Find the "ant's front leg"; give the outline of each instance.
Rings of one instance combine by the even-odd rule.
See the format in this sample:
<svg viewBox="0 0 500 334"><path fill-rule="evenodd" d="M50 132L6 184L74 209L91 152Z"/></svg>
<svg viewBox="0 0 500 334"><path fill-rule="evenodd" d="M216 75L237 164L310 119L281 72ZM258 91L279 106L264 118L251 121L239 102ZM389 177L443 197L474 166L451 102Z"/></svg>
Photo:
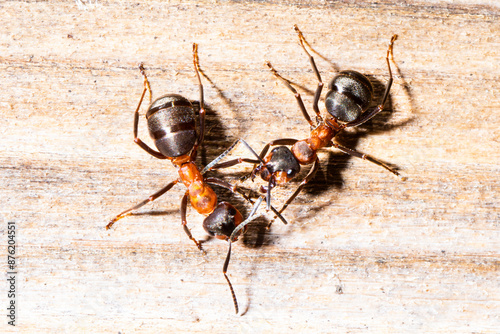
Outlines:
<svg viewBox="0 0 500 334"><path fill-rule="evenodd" d="M310 170L306 176L301 182L298 187L295 191L288 199L282 207L278 212L280 215L288 206L297 196L301 191L304 186L314 177L316 173L319 168L319 160L317 157ZM270 227L273 222L277 217L276 215L268 226L268 228Z"/></svg>
<svg viewBox="0 0 500 334"><path fill-rule="evenodd" d="M249 175L243 177L241 181L244 181L250 177L251 177L253 181L256 175L263 166L265 166L265 162L263 160L266 156L269 149L272 146L290 145L291 146L295 144L298 140L297 139L287 138L283 138L281 139L273 140L265 145L260 154L259 157L261 161L259 166L256 164L254 164L252 171Z"/></svg>

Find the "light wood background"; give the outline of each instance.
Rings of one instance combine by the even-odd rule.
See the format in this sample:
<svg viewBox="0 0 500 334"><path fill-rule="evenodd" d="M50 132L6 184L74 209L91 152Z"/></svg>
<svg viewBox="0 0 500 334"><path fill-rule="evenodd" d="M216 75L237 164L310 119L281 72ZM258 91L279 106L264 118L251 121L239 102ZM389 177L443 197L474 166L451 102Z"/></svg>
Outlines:
<svg viewBox="0 0 500 334"><path fill-rule="evenodd" d="M62 332L315 333L348 332L498 332L500 327L499 241L500 111L500 8L497 1L318 1L240 1L155 2L139 1L103 1L94 6L67 1L1 1L0 66L1 191L2 246L8 221L17 222L18 288L18 331L24 333ZM264 66L265 59L297 84L310 111L316 81L292 27L296 23L319 54L314 56L326 83L341 69L353 69L367 74L380 95L388 77L384 57L391 35L400 35L394 46L395 79L387 109L367 124L341 135L338 142L393 164L409 179L404 182L373 164L328 150L321 153L321 171L285 213L289 226L277 223L267 232L268 215L254 222L243 240L234 245L229 273L244 315L235 316L228 288L221 272L228 245L213 239L203 244L207 254L200 253L180 228L179 204L185 189L180 184L156 202L107 231L103 228L114 215L140 201L177 176L172 164L152 158L132 142L133 113L143 87L137 64L144 62L155 96L171 92L197 101L198 91L192 65L192 42L198 42L201 65L211 82L204 78L206 102L209 110L206 141L199 158L200 166L212 160L237 138L244 138L258 151L270 140L285 137L305 138L309 132L292 95ZM202 217L191 209L188 217L194 236L203 239ZM246 165L226 170L223 176L232 183L251 169ZM277 206L292 193L298 181L274 192ZM250 208L239 199L222 192L220 198L232 201L246 214ZM7 287L3 282L1 310L5 314ZM242 186L256 190L262 183L246 181ZM0 331L14 331L2 318ZM139 136L147 138L143 117Z"/></svg>

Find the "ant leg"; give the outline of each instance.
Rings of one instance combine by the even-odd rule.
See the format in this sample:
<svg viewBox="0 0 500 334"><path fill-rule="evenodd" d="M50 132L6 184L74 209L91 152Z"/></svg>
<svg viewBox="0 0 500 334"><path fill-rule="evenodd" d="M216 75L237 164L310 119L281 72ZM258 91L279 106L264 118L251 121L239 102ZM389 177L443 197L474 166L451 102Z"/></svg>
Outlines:
<svg viewBox="0 0 500 334"><path fill-rule="evenodd" d="M260 156L251 148L251 146L242 139L239 139L234 143L224 152L218 157L208 164L202 172L218 169L228 168L233 166L244 162L254 164L254 166L259 163L263 164L264 162ZM257 159L239 158L227 161L223 163L217 163L232 150L233 150L237 143L242 142L244 145Z"/></svg>
<svg viewBox="0 0 500 334"><path fill-rule="evenodd" d="M351 127L359 125L364 123L375 116L377 114L382 111L384 107L388 97L393 80L389 57L389 55L394 62L393 55L393 46L394 42L397 38L397 35L393 35L390 42L386 57L386 60L388 68L389 75L389 79L387 83L383 97L379 105L374 108L363 113L360 118L352 122L346 124L345 127Z"/></svg>
<svg viewBox="0 0 500 334"><path fill-rule="evenodd" d="M388 65L389 78L383 97L379 105L382 110L384 106L388 97L391 86L392 86L393 78L390 64L389 57L389 55L394 63L393 52L393 45L398 36L397 35L393 35L390 42L387 53L386 57L387 67Z"/></svg>
<svg viewBox="0 0 500 334"><path fill-rule="evenodd" d="M265 145L259 156L262 160L266 156L268 149L269 151L270 146L287 145L293 145L298 141L297 139L288 138L284 138L280 139L274 140Z"/></svg>
<svg viewBox="0 0 500 334"><path fill-rule="evenodd" d="M138 145L144 150L151 155L159 159L164 159L168 158L161 153L151 148L141 140L138 136L139 110L143 101L146 91L149 91L150 103L152 98L152 93L149 82L145 73L145 71L142 62L139 67L141 73L144 77L144 89L134 115L134 142Z"/></svg>
<svg viewBox="0 0 500 334"><path fill-rule="evenodd" d="M312 166L310 171L309 172L299 185L297 189L296 190L285 203L279 211L280 215L295 198L301 191L304 186L314 177L319 167L319 160L317 157L316 159ZM272 220L271 222L268 226L268 229L272 223ZM276 218L275 216L273 220Z"/></svg>
<svg viewBox="0 0 500 334"><path fill-rule="evenodd" d="M233 300L234 304L236 315L239 311L238 305L235 293L231 283L227 275L227 271L230 260L232 242L236 241L238 239L240 231L245 228L246 225L256 218L255 213L262 201L262 197L259 198L253 207L251 212L248 218L237 226L233 231L230 236L228 240L229 246L228 253L225 260L223 267L223 274L229 286Z"/></svg>
<svg viewBox="0 0 500 334"><path fill-rule="evenodd" d="M151 105L152 101L152 92L150 84L148 79L145 73L145 71L143 63L142 62L139 66L140 71L144 78L144 83L145 89L147 89L149 93L149 102Z"/></svg>
<svg viewBox="0 0 500 334"><path fill-rule="evenodd" d="M236 191L237 187L232 185L228 182L218 178L210 177L204 178L204 180L207 183L213 184L224 188L229 190L234 193L238 192Z"/></svg>
<svg viewBox="0 0 500 334"><path fill-rule="evenodd" d="M254 204L254 201L249 197L240 189L223 180L216 178L210 177L203 180L207 183L213 184L227 189L236 194L236 193L243 197L245 200L251 204ZM271 205L270 209L271 209L278 219L279 218L286 226L288 223L284 217L278 212L278 210Z"/></svg>
<svg viewBox="0 0 500 334"><path fill-rule="evenodd" d="M185 232L189 238L191 240L195 243L199 250L202 250L201 243L196 240L192 235L188 227L187 226L187 221L186 217L187 207L188 192L186 192L182 199L181 204L181 219L183 228Z"/></svg>
<svg viewBox="0 0 500 334"><path fill-rule="evenodd" d="M106 227L107 230L111 228L115 222L124 217L130 215L132 211L136 210L149 203L153 201L164 194L168 191L176 184L181 180L175 180L159 191L150 196L145 200L144 200L136 205L124 211L118 215L109 222Z"/></svg>
<svg viewBox="0 0 500 334"><path fill-rule="evenodd" d="M267 187L266 198L266 203L267 209L268 211L271 205L271 192L272 188L276 185L276 178L275 174L272 174L269 179Z"/></svg>
<svg viewBox="0 0 500 334"><path fill-rule="evenodd" d="M191 152L191 157L192 161L195 158L197 149L202 143L204 139L205 131L205 116L206 112L204 108L204 94L203 87L200 76L199 72L202 72L199 65L198 50L198 45L195 43L193 43L193 62L198 82L200 95L199 100L200 105L199 114L200 132L192 151Z"/></svg>
<svg viewBox="0 0 500 334"><path fill-rule="evenodd" d="M228 241L229 245L228 253L225 260L223 268L223 274L229 286L233 301L235 309L235 310L236 315L239 311L238 305L235 293L231 283L226 273L227 273L228 266L230 261L231 249L231 241Z"/></svg>
<svg viewBox="0 0 500 334"><path fill-rule="evenodd" d="M274 68L269 61L266 64L270 69L275 76L279 79L282 80L286 87L294 94L300 109L304 117L311 127L314 127L314 124L311 119L308 113L302 100L301 96L297 91L291 84L291 82L280 75Z"/></svg>
<svg viewBox="0 0 500 334"><path fill-rule="evenodd" d="M330 145L349 155L369 161L375 164L384 168L390 172L401 178L403 181L407 178L401 176L399 172L398 172L394 169L390 167L386 164L381 161L374 158L368 155L359 152L355 150L344 147L336 143L331 142Z"/></svg>
<svg viewBox="0 0 500 334"><path fill-rule="evenodd" d="M237 164L236 160L241 160L241 162L256 163L263 163L262 159L258 156L256 152L251 148L249 144L242 139L238 139L225 151L211 162L205 166L205 167L201 172L202 175L207 172L213 169L219 169L233 166ZM258 157L259 161L254 160L250 159L242 158L235 159L221 164L217 163L221 160L233 150L240 141L257 159Z"/></svg>
<svg viewBox="0 0 500 334"><path fill-rule="evenodd" d="M210 170L224 169L225 168L231 167L244 162L247 163L255 164L259 164L261 162L258 160L243 158L235 158L237 159L229 160L223 163L217 164L211 167Z"/></svg>
<svg viewBox="0 0 500 334"><path fill-rule="evenodd" d="M313 109L320 120L322 120L319 109L318 104L321 94L324 85L322 81L321 76L318 70L313 57L307 50L304 44L310 45L305 39L305 38L300 30L297 25L294 25L294 28L298 35L300 43L303 49L309 58L309 61L318 80L318 86L316 90L313 105Z"/></svg>

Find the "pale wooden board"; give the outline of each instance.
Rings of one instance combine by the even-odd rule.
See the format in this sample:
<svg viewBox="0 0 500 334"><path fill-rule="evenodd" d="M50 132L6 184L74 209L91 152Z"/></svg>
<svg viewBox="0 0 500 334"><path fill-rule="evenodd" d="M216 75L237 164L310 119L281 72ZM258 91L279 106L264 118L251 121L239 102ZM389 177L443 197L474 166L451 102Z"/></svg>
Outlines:
<svg viewBox="0 0 500 334"><path fill-rule="evenodd" d="M15 221L18 229L18 332L190 332L244 333L417 332L498 332L500 326L499 247L500 106L498 100L500 69L500 8L495 1L368 2L279 1L247 2L103 2L80 8L73 2L1 2L0 67L2 230L2 246L8 221ZM408 180L404 182L375 165L333 151L321 153L322 166L317 176L285 213L291 224L276 223L269 232L263 228L268 220L263 218L252 225L244 241L234 245L229 272L244 315L235 317L229 292L221 272L228 245L214 239L204 244L206 255L200 253L182 231L178 208L185 189L180 185L136 215L123 219L110 232L103 229L109 219L175 178L176 172L170 163L149 156L132 142L133 113L143 87L137 64L144 61L155 96L169 92L199 99L190 55L193 41L199 43L200 63L213 85L204 78L209 130L200 160L202 165L218 155L236 138L244 138L259 151L268 140L284 137L306 138L309 130L291 93L269 73L263 62L268 59L285 76L297 83L309 110L316 81L292 27L298 24L311 44L325 59L315 55L325 83L340 69L355 69L370 76L379 95L388 77L384 56L391 34L398 33L393 55L398 68L386 111L364 126L343 135L339 142L399 167ZM191 209L188 217L194 236L203 239L202 217ZM282 203L299 181L275 192L275 203ZM231 182L251 169L240 165L225 172ZM2 314L6 313L6 284L2 284ZM3 319L0 331L14 330ZM240 207L249 208L236 198L226 196ZM145 124L141 122L140 136L146 139ZM260 183L242 185L257 189Z"/></svg>

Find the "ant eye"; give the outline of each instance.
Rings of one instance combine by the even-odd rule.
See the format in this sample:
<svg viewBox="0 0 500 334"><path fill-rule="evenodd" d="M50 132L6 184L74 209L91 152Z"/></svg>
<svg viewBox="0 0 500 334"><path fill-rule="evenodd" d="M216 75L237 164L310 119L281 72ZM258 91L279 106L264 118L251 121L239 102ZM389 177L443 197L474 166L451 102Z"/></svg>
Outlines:
<svg viewBox="0 0 500 334"><path fill-rule="evenodd" d="M235 216L236 214L236 210L233 208L229 208L228 213L230 214L228 215Z"/></svg>
<svg viewBox="0 0 500 334"><path fill-rule="evenodd" d="M288 169L290 170L287 170L287 175L289 176L293 175L294 171L292 169Z"/></svg>

